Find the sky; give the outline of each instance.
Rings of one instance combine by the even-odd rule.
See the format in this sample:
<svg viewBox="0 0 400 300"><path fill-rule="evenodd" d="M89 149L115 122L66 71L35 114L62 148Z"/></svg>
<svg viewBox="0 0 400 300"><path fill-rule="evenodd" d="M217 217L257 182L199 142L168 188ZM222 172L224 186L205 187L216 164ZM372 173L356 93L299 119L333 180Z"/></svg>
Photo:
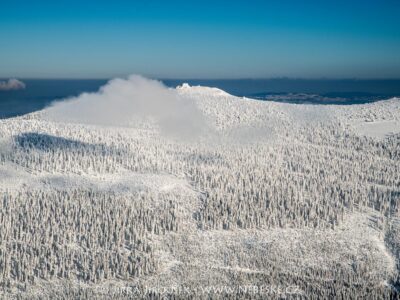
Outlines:
<svg viewBox="0 0 400 300"><path fill-rule="evenodd" d="M74 0L66 1L23 1L0 1L0 78L108 78L138 74L155 78L265 78L278 77L301 78L400 78L400 0L299 0L195 1L155 1L151 0L133 1Z"/></svg>

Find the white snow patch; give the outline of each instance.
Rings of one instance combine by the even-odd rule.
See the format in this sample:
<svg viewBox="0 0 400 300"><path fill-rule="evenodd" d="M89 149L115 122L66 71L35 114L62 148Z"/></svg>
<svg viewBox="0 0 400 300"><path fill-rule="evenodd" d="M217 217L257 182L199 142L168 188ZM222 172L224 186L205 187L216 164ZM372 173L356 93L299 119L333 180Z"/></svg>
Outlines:
<svg viewBox="0 0 400 300"><path fill-rule="evenodd" d="M355 130L358 134L367 136L379 139L382 139L389 136L400 133L400 121L394 120L387 121L383 121L363 122L357 123L353 125Z"/></svg>

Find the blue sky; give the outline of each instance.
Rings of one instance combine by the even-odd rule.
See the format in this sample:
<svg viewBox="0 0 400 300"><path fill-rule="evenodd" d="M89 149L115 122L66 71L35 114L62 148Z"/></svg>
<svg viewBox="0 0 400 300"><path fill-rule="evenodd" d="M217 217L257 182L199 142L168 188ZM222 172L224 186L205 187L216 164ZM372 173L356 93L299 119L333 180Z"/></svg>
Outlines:
<svg viewBox="0 0 400 300"><path fill-rule="evenodd" d="M41 78L108 78L136 73L159 78L258 78L281 77L311 78L400 78L400 0L333 0L223 1L116 1L75 1L30 1L1 1L0 8L0 77Z"/></svg>

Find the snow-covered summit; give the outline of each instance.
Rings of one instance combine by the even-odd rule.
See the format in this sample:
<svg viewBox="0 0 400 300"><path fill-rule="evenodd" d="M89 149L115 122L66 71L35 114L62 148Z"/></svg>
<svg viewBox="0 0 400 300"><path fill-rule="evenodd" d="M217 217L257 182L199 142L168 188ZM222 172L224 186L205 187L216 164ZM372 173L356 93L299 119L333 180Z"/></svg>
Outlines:
<svg viewBox="0 0 400 300"><path fill-rule="evenodd" d="M211 87L201 86L200 85L196 86L191 86L187 83L183 83L182 85L176 87L177 91L182 93L189 94L195 94L199 96L203 95L211 96L209 95L218 96L233 96L230 94L221 89L215 87Z"/></svg>
<svg viewBox="0 0 400 300"><path fill-rule="evenodd" d="M46 119L45 112L0 121L0 284L7 298L35 299L48 298L89 299L101 298L120 299L118 292L142 290L148 287L184 287L187 298L204 298L204 294L196 294L200 287L220 286L233 287L256 286L271 282L283 287L298 287L299 296L328 299L334 294L343 294L345 298L386 298L399 283L398 278L400 239L399 204L399 136L392 134L400 129L398 122L398 103L394 100L367 105L346 106L296 105L238 98L216 88L183 85L174 90L141 81L113 82L104 93L79 98L70 105L88 113L96 105L106 113L114 112L113 121L119 121L121 107L126 112L145 104L143 113L152 113L159 126L137 124L110 126ZM193 142L166 137L162 125L175 132L186 126L191 133L198 124L206 126L206 132ZM362 128L376 131L381 137L366 138ZM197 106L206 123L193 117L194 108L187 103ZM209 294L212 299L232 298L232 294ZM176 98L175 92L186 96L184 101L168 102ZM187 118L173 123L181 114L186 114ZM109 106L110 99L112 105L123 104L112 111ZM299 280L299 274L307 274L306 280ZM60 113L67 111L60 106Z"/></svg>

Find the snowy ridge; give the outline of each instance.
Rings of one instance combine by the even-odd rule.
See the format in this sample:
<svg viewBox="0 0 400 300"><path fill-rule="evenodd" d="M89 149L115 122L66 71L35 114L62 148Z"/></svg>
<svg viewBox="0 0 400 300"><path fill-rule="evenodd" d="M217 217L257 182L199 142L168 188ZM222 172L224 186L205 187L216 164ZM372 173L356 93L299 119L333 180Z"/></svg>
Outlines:
<svg viewBox="0 0 400 300"><path fill-rule="evenodd" d="M344 106L296 105L239 98L215 88L182 86L176 89L177 94L201 112L204 130L193 139L165 135L161 125L154 119L107 124L58 121L47 118L49 109L21 117L0 121L0 288L8 298L19 297L27 299L58 298L103 299L129 299L137 297L125 291L145 291L146 287L186 286L188 294L170 293L170 297L225 299L232 296L227 290L203 292L205 287L273 286L296 287L295 296L326 299L339 294L346 298L392 298L398 296L396 288L399 284L400 151L399 98L364 105ZM287 290L280 294L268 294L269 298L289 297ZM244 294L248 298L265 298L265 295ZM179 125L192 125L186 118ZM157 111L156 117L165 117ZM143 299L150 295L140 294Z"/></svg>
<svg viewBox="0 0 400 300"><path fill-rule="evenodd" d="M180 86L176 87L177 90L182 93L190 94L194 94L200 96L207 96L205 95L212 96L233 96L228 93L218 88L213 87L197 86L191 86L187 83L185 83Z"/></svg>

